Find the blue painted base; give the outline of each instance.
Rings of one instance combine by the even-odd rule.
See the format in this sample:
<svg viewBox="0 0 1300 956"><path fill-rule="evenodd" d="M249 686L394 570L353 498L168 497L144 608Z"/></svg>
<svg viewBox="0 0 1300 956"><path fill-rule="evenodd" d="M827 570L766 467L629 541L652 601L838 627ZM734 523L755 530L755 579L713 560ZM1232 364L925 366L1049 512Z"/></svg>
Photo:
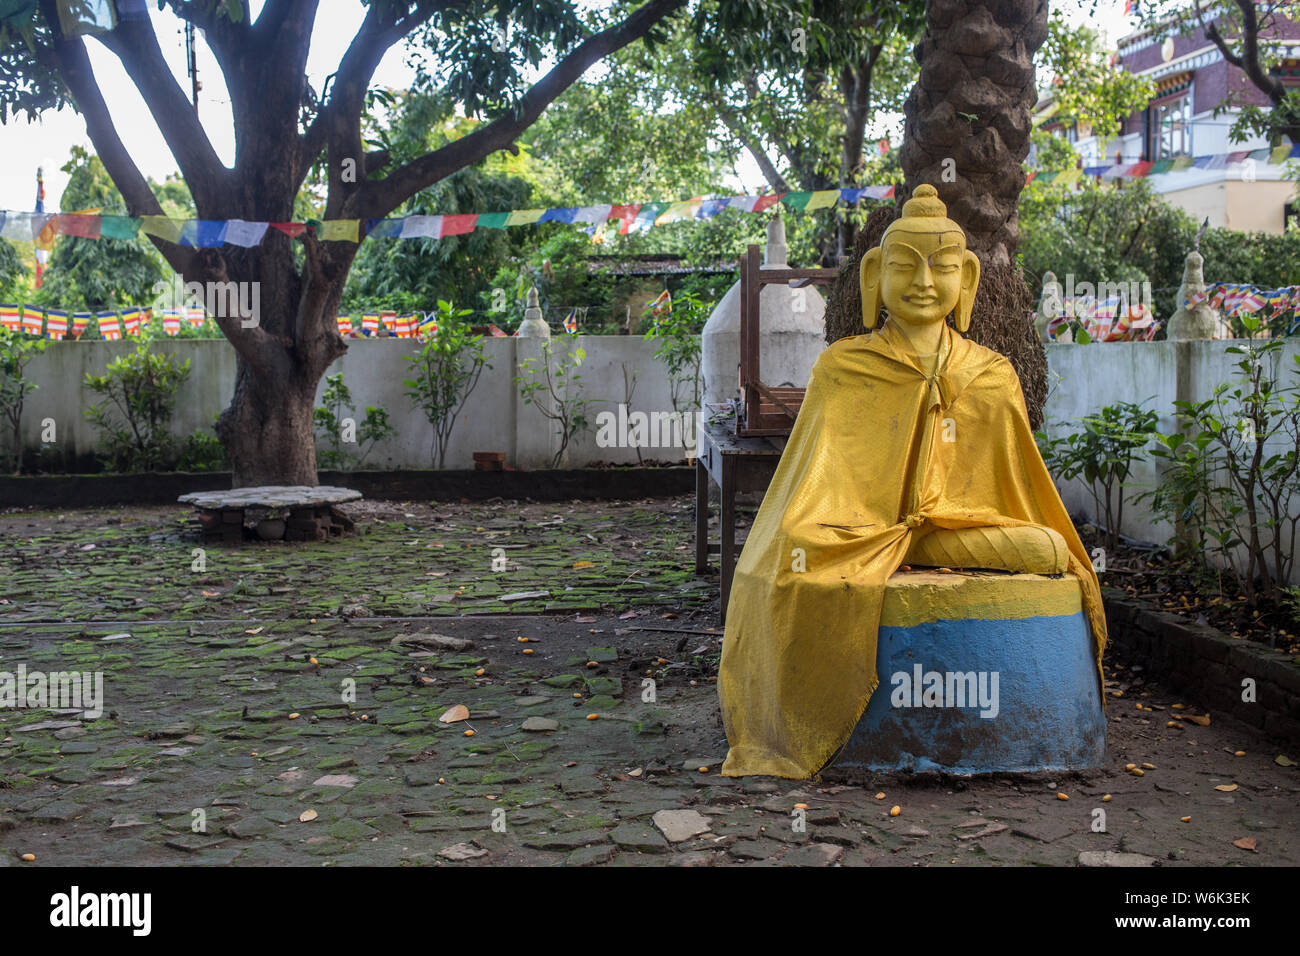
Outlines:
<svg viewBox="0 0 1300 956"><path fill-rule="evenodd" d="M959 774L1086 769L1100 766L1105 753L1105 723L1090 632L1082 612L1069 615L1005 620L947 620L904 627L881 626L878 632L877 672L881 682L835 766L876 770L941 771Z"/></svg>

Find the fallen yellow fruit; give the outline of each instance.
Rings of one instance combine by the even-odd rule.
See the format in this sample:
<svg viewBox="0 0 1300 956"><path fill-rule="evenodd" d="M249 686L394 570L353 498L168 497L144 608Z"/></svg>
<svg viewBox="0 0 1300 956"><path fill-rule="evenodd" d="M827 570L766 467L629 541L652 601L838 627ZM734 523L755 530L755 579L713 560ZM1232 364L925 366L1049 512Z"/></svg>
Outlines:
<svg viewBox="0 0 1300 956"><path fill-rule="evenodd" d="M1150 763L1145 762L1141 765L1145 769L1156 769L1154 765Z"/></svg>
<svg viewBox="0 0 1300 956"><path fill-rule="evenodd" d="M1062 792L1058 792L1056 796L1060 800L1069 800L1070 798L1068 795Z"/></svg>
<svg viewBox="0 0 1300 956"><path fill-rule="evenodd" d="M896 805L890 809L890 816L895 817L901 814L901 807Z"/></svg>
<svg viewBox="0 0 1300 956"><path fill-rule="evenodd" d="M591 713L586 716L586 719L590 721L592 720L596 720L600 717L598 713Z"/></svg>
<svg viewBox="0 0 1300 956"><path fill-rule="evenodd" d="M36 859L35 855L30 853L26 853L21 856L21 859L26 862L32 862Z"/></svg>
<svg viewBox="0 0 1300 956"><path fill-rule="evenodd" d="M1112 794L1106 794L1101 798L1103 802L1111 802L1112 798Z"/></svg>
<svg viewBox="0 0 1300 956"><path fill-rule="evenodd" d="M886 798L886 794L883 792L879 792L875 795L875 799L881 800Z"/></svg>
<svg viewBox="0 0 1300 956"><path fill-rule="evenodd" d="M1180 822L1186 823L1191 821L1191 817L1189 816L1185 816L1180 818Z"/></svg>
<svg viewBox="0 0 1300 956"><path fill-rule="evenodd" d="M469 737L474 736L476 732L471 729L467 729L469 730L464 731L464 736Z"/></svg>

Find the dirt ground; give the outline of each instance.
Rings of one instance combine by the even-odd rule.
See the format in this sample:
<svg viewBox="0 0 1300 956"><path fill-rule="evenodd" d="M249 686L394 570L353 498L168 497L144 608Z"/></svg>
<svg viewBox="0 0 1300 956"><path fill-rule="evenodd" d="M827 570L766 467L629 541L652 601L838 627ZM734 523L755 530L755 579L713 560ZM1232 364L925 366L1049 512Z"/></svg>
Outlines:
<svg viewBox="0 0 1300 956"><path fill-rule="evenodd" d="M0 865L136 864L639 865L1294 865L1300 862L1300 771L1248 728L1216 716L1209 727L1167 728L1171 707L1205 710L1162 689L1156 676L1109 663L1108 677L1126 696L1109 704L1107 765L1092 773L964 778L886 774L809 782L718 776L726 745L716 699L717 578L694 575L692 501L672 499L621 503L361 503L348 506L359 535L307 545L261 544L201 550L190 514L180 507L0 513L0 669L98 671L104 675L104 714L0 709ZM468 719L439 720L461 706Z"/></svg>

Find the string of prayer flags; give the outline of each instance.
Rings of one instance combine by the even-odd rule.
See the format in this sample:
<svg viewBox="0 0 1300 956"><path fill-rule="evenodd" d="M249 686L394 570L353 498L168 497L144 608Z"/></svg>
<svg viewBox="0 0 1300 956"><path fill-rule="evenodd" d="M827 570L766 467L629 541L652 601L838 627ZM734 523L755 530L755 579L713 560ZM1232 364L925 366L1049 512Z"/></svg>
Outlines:
<svg viewBox="0 0 1300 956"><path fill-rule="evenodd" d="M621 204L606 203L581 206L448 215L416 215L393 219L345 220L310 219L305 222L179 219L160 215L131 216L99 214L99 209L54 214L0 211L0 237L37 243L39 249L49 251L58 235L95 239L136 239L140 234L168 242L199 248L213 248L225 244L248 248L259 245L271 229L296 239L311 229L319 240L359 242L363 236L382 238L443 238L471 233L480 228L500 229L537 223L556 222L588 226L596 242L603 241L610 223L623 235L665 224L696 219L708 221L728 207L749 213L761 212L783 202L793 209L810 210L829 208L841 200L852 205L864 198L885 199L893 197L894 186L867 187L729 197L695 198L687 200Z"/></svg>
<svg viewBox="0 0 1300 956"><path fill-rule="evenodd" d="M1087 167L1082 170L1083 174L1105 178L1144 178L1155 175L1166 175L1191 169L1208 170L1220 170L1249 161L1270 165L1280 165L1290 159L1300 159L1300 144L1285 144L1274 147L1263 147L1253 150L1242 150L1188 157L1179 157L1156 161L1142 161L1114 164L1101 164ZM1063 173L1045 172L1036 177L1045 182L1059 180Z"/></svg>

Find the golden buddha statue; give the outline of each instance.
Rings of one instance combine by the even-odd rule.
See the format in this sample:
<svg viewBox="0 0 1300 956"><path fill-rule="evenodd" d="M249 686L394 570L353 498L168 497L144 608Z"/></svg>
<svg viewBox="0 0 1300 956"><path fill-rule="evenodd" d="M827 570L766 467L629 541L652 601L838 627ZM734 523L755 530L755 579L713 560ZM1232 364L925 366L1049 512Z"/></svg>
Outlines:
<svg viewBox="0 0 1300 956"><path fill-rule="evenodd" d="M1106 634L1096 575L1033 440L1018 379L1006 357L965 339L981 272L978 260L932 186L921 185L860 266L863 319L868 332L829 345L814 367L804 404L735 569L718 685L730 749L723 775L766 774L803 779L821 770L844 745L876 688L876 635L886 582L903 564L1022 573L1070 574L1078 578L1099 661ZM888 316L883 328L874 331L882 301ZM945 322L952 313L957 332Z"/></svg>

